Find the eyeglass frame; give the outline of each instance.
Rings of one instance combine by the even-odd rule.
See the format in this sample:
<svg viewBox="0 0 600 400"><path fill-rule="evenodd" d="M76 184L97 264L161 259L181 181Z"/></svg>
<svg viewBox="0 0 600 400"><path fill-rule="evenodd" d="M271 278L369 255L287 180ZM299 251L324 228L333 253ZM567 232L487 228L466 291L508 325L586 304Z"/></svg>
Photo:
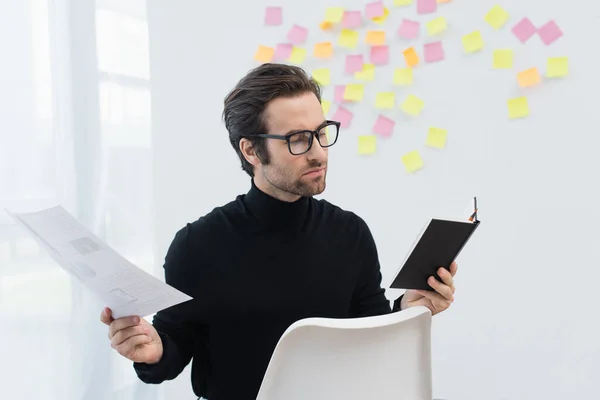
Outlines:
<svg viewBox="0 0 600 400"><path fill-rule="evenodd" d="M250 135L243 135L242 137L250 139L251 138L267 138L283 140L287 142L288 151L293 155L301 155L305 154L310 151L314 142L314 138L317 137L317 141L322 148L327 148L332 146L336 143L339 136L339 131L341 126L341 122L337 121L330 120L326 120L317 130L302 130L296 131L286 135L278 135L272 134L258 133ZM310 133L311 135L309 140L309 144L306 151L297 154L292 152L291 147L290 138L296 135L303 133ZM328 126L335 126L337 130L335 139L332 143L325 146L322 145L318 137L319 131Z"/></svg>

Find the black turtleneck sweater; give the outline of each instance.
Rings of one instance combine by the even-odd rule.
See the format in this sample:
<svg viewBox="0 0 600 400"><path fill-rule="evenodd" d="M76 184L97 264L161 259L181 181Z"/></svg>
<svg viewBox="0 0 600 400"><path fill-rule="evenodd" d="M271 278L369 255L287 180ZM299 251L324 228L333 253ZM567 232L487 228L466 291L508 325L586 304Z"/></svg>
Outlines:
<svg viewBox="0 0 600 400"><path fill-rule="evenodd" d="M358 216L322 200L303 198L291 203L278 200L260 191L253 183L248 193L202 217L178 231L167 253L164 266L166 282L192 297L191 301L157 312L152 321L162 339L164 351L162 359L156 365L133 363L138 376L143 382L156 384L177 377L193 357L191 378L194 393L209 400L255 400L276 343L291 324L301 319L311 317L346 318L380 315L398 310L400 301L396 299L392 310L381 286L381 277L376 246L367 224Z"/></svg>

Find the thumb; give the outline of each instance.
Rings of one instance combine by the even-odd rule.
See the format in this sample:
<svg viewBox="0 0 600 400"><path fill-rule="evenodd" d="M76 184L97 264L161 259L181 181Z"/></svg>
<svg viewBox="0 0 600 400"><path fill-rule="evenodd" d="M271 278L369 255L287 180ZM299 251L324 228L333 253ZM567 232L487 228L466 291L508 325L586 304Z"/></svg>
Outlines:
<svg viewBox="0 0 600 400"><path fill-rule="evenodd" d="M114 320L114 318L112 316L112 312L110 308L106 307L105 307L102 312L101 315L101 321L107 325L110 325Z"/></svg>

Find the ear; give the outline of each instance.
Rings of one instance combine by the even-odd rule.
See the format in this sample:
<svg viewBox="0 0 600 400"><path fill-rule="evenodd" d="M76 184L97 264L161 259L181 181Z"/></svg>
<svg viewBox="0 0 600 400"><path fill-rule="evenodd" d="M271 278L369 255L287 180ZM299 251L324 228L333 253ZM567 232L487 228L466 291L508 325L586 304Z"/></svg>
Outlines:
<svg viewBox="0 0 600 400"><path fill-rule="evenodd" d="M239 147L241 152L244 157L249 163L255 167L260 166L261 162L254 149L251 142L247 138L242 138L239 143Z"/></svg>

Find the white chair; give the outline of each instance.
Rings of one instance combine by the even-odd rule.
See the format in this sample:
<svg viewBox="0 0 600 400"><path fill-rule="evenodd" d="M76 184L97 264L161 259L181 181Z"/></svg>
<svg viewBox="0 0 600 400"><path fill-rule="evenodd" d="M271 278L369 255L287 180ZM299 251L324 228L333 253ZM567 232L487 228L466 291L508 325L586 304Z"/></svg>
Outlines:
<svg viewBox="0 0 600 400"><path fill-rule="evenodd" d="M428 308L420 306L381 316L349 319L309 318L296 322L284 332L275 349L263 379L257 400L432 400L431 344L431 313Z"/></svg>

